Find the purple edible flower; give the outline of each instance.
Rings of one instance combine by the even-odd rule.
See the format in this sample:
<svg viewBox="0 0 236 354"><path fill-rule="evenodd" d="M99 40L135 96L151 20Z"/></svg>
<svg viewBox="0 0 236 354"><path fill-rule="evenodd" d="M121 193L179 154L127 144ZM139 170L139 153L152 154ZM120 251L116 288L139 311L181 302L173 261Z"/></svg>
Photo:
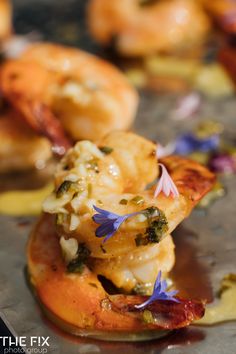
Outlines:
<svg viewBox="0 0 236 354"><path fill-rule="evenodd" d="M159 167L160 166L162 170L162 174L161 177L158 182L156 189L154 193L154 197L157 197L162 191L168 198L171 194L174 198L179 196L179 193L177 188L175 184L169 174L166 168L163 164L159 163Z"/></svg>
<svg viewBox="0 0 236 354"><path fill-rule="evenodd" d="M194 114L198 111L201 105L201 96L196 92L192 92L179 99L177 102L176 108L171 112L171 118L174 120L183 120L187 119L192 118Z"/></svg>
<svg viewBox="0 0 236 354"><path fill-rule="evenodd" d="M157 278L155 282L153 292L149 299L144 302L144 303L134 306L138 309L142 309L149 305L153 302L159 300L164 300L171 301L179 303L179 300L174 297L174 296L179 292L175 290L168 292L166 292L167 287L167 283L166 280L161 280L162 273L159 271Z"/></svg>
<svg viewBox="0 0 236 354"><path fill-rule="evenodd" d="M236 160L233 156L226 154L220 154L213 156L210 160L209 165L210 169L218 173L235 173L236 171Z"/></svg>
<svg viewBox="0 0 236 354"><path fill-rule="evenodd" d="M105 237L103 241L103 243L113 236L116 231L117 231L124 221L131 217L141 213L142 212L137 212L123 215L119 215L103 209L99 208L94 205L93 204L93 208L99 213L93 215L92 220L96 223L101 225L96 229L95 233L96 237Z"/></svg>
<svg viewBox="0 0 236 354"><path fill-rule="evenodd" d="M201 139L192 134L188 133L181 136L176 140L175 151L176 154L183 155L187 155L195 151L208 152L214 150L218 147L219 143L219 136L217 135L213 135L207 138L203 139Z"/></svg>

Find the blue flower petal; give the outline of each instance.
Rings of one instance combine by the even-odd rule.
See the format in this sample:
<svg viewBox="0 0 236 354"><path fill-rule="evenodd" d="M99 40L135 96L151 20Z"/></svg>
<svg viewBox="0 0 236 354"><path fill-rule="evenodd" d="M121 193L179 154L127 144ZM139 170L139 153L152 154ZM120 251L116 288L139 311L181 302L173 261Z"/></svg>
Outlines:
<svg viewBox="0 0 236 354"><path fill-rule="evenodd" d="M102 237L107 236L105 235L112 233L110 232L114 233L116 230L114 226L114 222L109 220L109 221L106 222L102 224L96 229L95 234L98 237Z"/></svg>
<svg viewBox="0 0 236 354"><path fill-rule="evenodd" d="M161 281L161 270L158 274L156 281L155 281L153 293L148 300L147 299L144 303L134 306L138 309L142 309L144 308L153 302L159 300L164 300L178 302L180 301L174 297L178 292L179 291L174 290L169 292L165 292L165 291L167 287L167 283L165 280Z"/></svg>
<svg viewBox="0 0 236 354"><path fill-rule="evenodd" d="M189 133L181 136L176 140L175 150L174 153L182 155L187 155L195 151L199 151L206 152L214 150L218 147L219 143L219 136L217 135L213 135L205 139L200 139L194 135Z"/></svg>
<svg viewBox="0 0 236 354"><path fill-rule="evenodd" d="M95 234L98 237L105 237L104 242L112 236L118 229L124 221L128 218L141 213L143 211L129 214L121 215L116 214L100 208L93 205L93 208L99 213L92 215L92 220L96 223L101 225L96 229Z"/></svg>
<svg viewBox="0 0 236 354"><path fill-rule="evenodd" d="M178 292L177 290L175 290L165 293L169 296L167 297L172 297L176 295Z"/></svg>
<svg viewBox="0 0 236 354"><path fill-rule="evenodd" d="M99 224L101 224L107 221L107 220L111 220L107 218L100 214L94 214L92 217L93 221L94 221Z"/></svg>
<svg viewBox="0 0 236 354"><path fill-rule="evenodd" d="M165 290L166 290L168 286L166 280L163 280L161 283L161 292L165 292Z"/></svg>
<svg viewBox="0 0 236 354"><path fill-rule="evenodd" d="M116 218L118 215L105 210L95 206L94 204L93 207L99 214L104 216L106 218Z"/></svg>

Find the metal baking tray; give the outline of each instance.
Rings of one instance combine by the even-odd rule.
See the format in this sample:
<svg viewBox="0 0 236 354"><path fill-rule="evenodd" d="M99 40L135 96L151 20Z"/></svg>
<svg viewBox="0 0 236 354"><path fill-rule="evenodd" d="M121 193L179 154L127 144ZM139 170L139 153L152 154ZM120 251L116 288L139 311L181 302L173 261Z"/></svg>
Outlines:
<svg viewBox="0 0 236 354"><path fill-rule="evenodd" d="M100 353L105 354L111 353L154 354L162 353L189 354L231 354L236 353L236 321L210 327L191 326L186 329L175 331L165 338L148 342L130 343L103 342L90 339L76 338L63 333L44 318L32 294L27 282L25 249L28 236L36 219L32 217L18 217L0 216L0 311L18 336L49 336L49 345L47 353L73 354L77 353L86 354ZM235 235L236 223L235 213L236 179L232 177L226 177L223 182L228 192L223 198L217 200L207 209L196 209L192 214L174 233L177 255L176 273L180 274L183 269L182 281L185 285L186 291L203 293L210 298L217 290L221 279L226 273L235 272L236 260L236 239ZM102 55L103 53L89 37L85 27L84 14L84 1L52 1L14 0L15 9L14 20L16 32L23 34L33 31L39 32L44 39L78 46L89 51ZM172 140L177 134L191 130L196 123L207 117L213 118L225 125L225 135L235 139L236 135L236 123L235 114L236 98L232 98L213 100L205 100L197 119L182 123L170 119L170 113L176 99L174 95L157 96L153 93L142 91L137 119L133 127L135 131L153 140L166 143ZM1 178L0 183L1 190L7 182ZM63 28L70 29L63 32Z"/></svg>

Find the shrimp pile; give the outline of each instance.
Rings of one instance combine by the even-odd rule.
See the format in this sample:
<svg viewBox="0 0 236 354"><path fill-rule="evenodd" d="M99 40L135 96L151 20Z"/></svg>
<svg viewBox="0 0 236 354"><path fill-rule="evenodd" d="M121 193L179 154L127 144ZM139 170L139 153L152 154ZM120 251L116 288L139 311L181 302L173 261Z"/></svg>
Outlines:
<svg viewBox="0 0 236 354"><path fill-rule="evenodd" d="M200 4L195 1L183 0L158 1L120 0L90 0L88 8L88 22L91 33L97 41L104 45L108 45L113 41L116 49L122 54L126 56L141 56L151 54L158 51L171 52L179 48L185 47L202 41L206 35L210 27L209 21Z"/></svg>
<svg viewBox="0 0 236 354"><path fill-rule="evenodd" d="M88 139L92 140L99 139L112 130L125 130L132 124L136 111L138 99L137 94L119 70L106 62L78 49L69 48L57 45L39 43L32 46L25 51L19 59L6 61L0 71L0 87L3 97L25 122L36 132L47 137L54 144L54 150L63 155L70 145L70 140Z"/></svg>
<svg viewBox="0 0 236 354"><path fill-rule="evenodd" d="M195 162L176 156L167 157L161 161L167 168L180 193L179 197L174 199L161 194L155 199L152 183L158 176L159 170L156 158L156 146L151 142L132 133L114 132L94 143L87 141L78 142L64 157L59 164L55 176L55 190L45 201L43 207L45 212L30 239L28 250L28 261L31 278L41 303L48 311L61 320L79 329L88 328L98 330L128 330L137 331L154 328L165 329L183 327L195 318L202 315L203 307L197 301L185 303L185 314L180 314L183 309L182 305L176 304L173 308L177 322L173 323L173 318L161 319L149 326L142 321L142 312L134 313L129 309L144 298L139 295L109 295L104 289L98 277L102 275L125 293L150 294L157 274L161 269L166 276L173 266L175 259L173 242L170 234L183 219L188 216L194 206L211 188L215 179L214 175L204 167ZM121 215L129 213L140 212L124 222L114 235L105 242L94 235L98 226L93 220L94 206ZM156 230L148 242L139 243L137 236L147 232L152 216L158 222ZM83 270L79 273L74 273L78 254L83 258ZM167 309L164 305L157 309L166 314ZM144 209L152 214L142 213Z"/></svg>
<svg viewBox="0 0 236 354"><path fill-rule="evenodd" d="M12 28L11 19L12 21L12 12L11 5L9 0L0 0L0 41L4 40L11 34Z"/></svg>

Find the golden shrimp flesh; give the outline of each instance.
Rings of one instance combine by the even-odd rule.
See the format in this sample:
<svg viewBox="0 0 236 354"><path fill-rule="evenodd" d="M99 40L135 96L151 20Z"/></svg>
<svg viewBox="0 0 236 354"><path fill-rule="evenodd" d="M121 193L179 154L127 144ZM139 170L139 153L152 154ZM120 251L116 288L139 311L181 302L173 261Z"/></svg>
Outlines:
<svg viewBox="0 0 236 354"><path fill-rule="evenodd" d="M122 73L110 64L92 55L77 49L51 44L38 43L31 46L25 51L19 59L6 61L2 66L0 73L0 88L4 98L25 120L31 127L48 138L54 143L56 151L63 154L69 146L69 137L74 141L82 139L96 140L113 130L125 130L129 128L133 121L137 109L138 97L136 92L130 85Z"/></svg>
<svg viewBox="0 0 236 354"><path fill-rule="evenodd" d="M107 45L113 43L118 52L126 56L142 56L152 54L156 52L172 52L177 49L195 44L202 41L205 37L210 27L209 21L200 4L195 1L184 0L154 1L146 0L142 1L138 0L90 0L88 8L88 22L91 33L95 39L103 45Z"/></svg>
<svg viewBox="0 0 236 354"><path fill-rule="evenodd" d="M49 317L65 330L80 335L90 335L104 339L104 335L109 333L109 338L117 339L116 334L134 333L139 335L143 332L149 334L189 325L194 319L204 316L204 304L200 301L179 299L179 302L155 301L144 309L137 310L137 306L147 300L153 288L159 270L167 277L175 262L174 245L170 234L183 219L188 216L195 205L213 186L215 177L209 170L197 163L182 157L172 156L161 159L162 172L165 165L178 191L178 196L166 195L163 191L155 198L153 184L159 176L159 169L156 156L156 145L136 134L123 132L114 132L96 142L81 141L68 151L59 164L55 176L55 190L45 201L43 206L44 212L30 238L28 246L28 263L30 278L40 303ZM106 241L97 234L98 223L102 216L95 217L95 213L100 210L107 216L110 225L111 217L128 215ZM107 278L117 287L117 295L111 295L104 287L100 276ZM146 318L150 315L152 320Z"/></svg>
<svg viewBox="0 0 236 354"><path fill-rule="evenodd" d="M11 111L0 113L0 158L1 162L0 167L0 172L3 173L13 171L21 171L28 170L42 166L52 157L51 144L46 138L39 136L25 124L15 117L15 113Z"/></svg>

